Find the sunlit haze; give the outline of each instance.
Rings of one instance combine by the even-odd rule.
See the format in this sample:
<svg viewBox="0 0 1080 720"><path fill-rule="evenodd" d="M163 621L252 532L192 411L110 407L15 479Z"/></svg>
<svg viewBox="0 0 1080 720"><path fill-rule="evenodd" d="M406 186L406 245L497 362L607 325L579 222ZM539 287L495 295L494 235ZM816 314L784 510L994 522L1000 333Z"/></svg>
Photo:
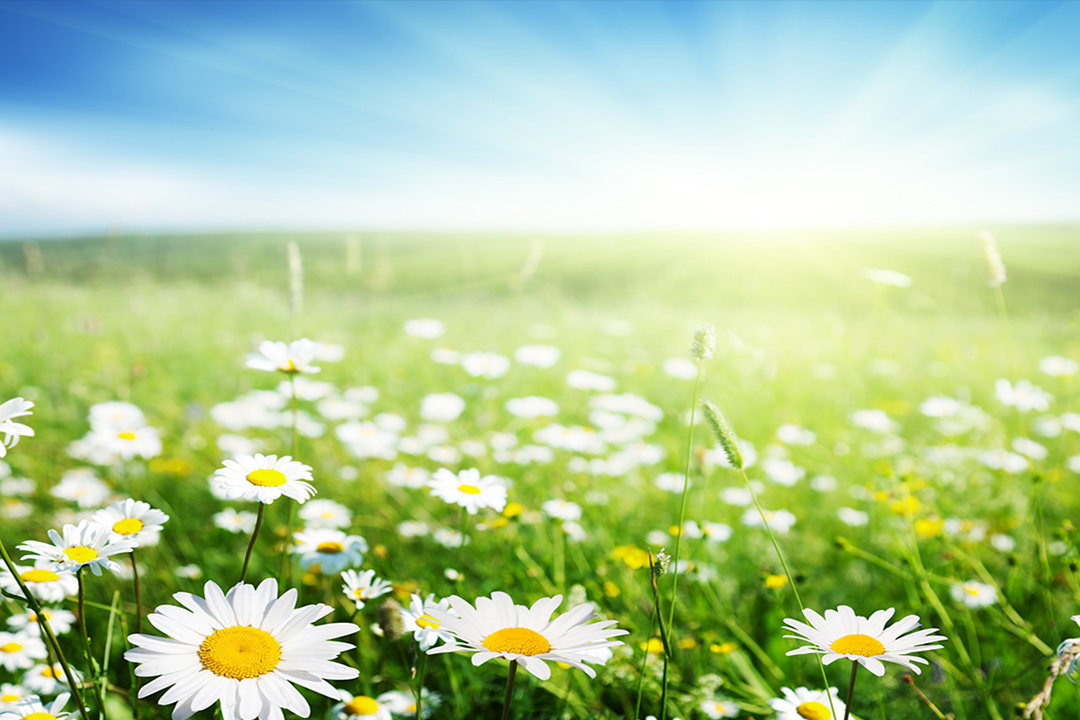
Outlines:
<svg viewBox="0 0 1080 720"><path fill-rule="evenodd" d="M97 231L112 227L152 229L267 228L609 230L1029 222L1080 220L1080 2L937 2L487 2L0 2L0 235Z"/></svg>

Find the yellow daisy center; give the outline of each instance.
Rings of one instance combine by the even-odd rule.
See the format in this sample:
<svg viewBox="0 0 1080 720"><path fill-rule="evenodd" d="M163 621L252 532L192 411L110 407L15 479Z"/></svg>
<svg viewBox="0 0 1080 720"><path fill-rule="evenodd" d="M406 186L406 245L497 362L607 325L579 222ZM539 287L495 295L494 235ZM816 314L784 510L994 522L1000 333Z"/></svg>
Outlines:
<svg viewBox="0 0 1080 720"><path fill-rule="evenodd" d="M23 649L24 645L14 642L10 642L0 646L0 652L9 653L14 653L19 651Z"/></svg>
<svg viewBox="0 0 1080 720"><path fill-rule="evenodd" d="M0 702L8 703L17 701L21 698L17 695L9 694L0 695Z"/></svg>
<svg viewBox="0 0 1080 720"><path fill-rule="evenodd" d="M99 557L98 552L92 548L85 546L72 546L63 550L63 552L72 562L81 564L89 562Z"/></svg>
<svg viewBox="0 0 1080 720"><path fill-rule="evenodd" d="M55 716L49 713L45 712L35 712L26 715L22 717L22 720L56 720Z"/></svg>
<svg viewBox="0 0 1080 720"><path fill-rule="evenodd" d="M796 707L796 711L800 717L810 720L830 720L832 716L828 708L824 704L813 701L805 702Z"/></svg>
<svg viewBox="0 0 1080 720"><path fill-rule="evenodd" d="M975 596L979 594L979 589L974 587L965 587L963 591L967 594Z"/></svg>
<svg viewBox="0 0 1080 720"><path fill-rule="evenodd" d="M354 591L355 598L362 600L366 599L365 594L366 588L359 588Z"/></svg>
<svg viewBox="0 0 1080 720"><path fill-rule="evenodd" d="M133 518L126 518L115 523L112 527L113 531L122 535L132 535L141 531L144 527L143 521Z"/></svg>
<svg viewBox="0 0 1080 720"><path fill-rule="evenodd" d="M345 704L344 708L349 714L354 716L373 715L378 712L379 707L376 701L372 698L368 696L357 696L349 702Z"/></svg>
<svg viewBox="0 0 1080 720"><path fill-rule="evenodd" d="M286 483L286 478L284 474L277 470L266 468L262 468L249 473L246 478L251 484L264 487L277 487Z"/></svg>
<svg viewBox="0 0 1080 720"><path fill-rule="evenodd" d="M328 554L337 554L344 551L344 546L342 543L334 541L322 542L317 547L317 552Z"/></svg>
<svg viewBox="0 0 1080 720"><path fill-rule="evenodd" d="M839 654L848 654L866 657L873 657L885 653L885 646L877 639L864 634L851 634L840 637L830 645L830 650Z"/></svg>
<svg viewBox="0 0 1080 720"><path fill-rule="evenodd" d="M128 431L125 431L118 433L117 437L122 440L133 441L136 437L135 433Z"/></svg>
<svg viewBox="0 0 1080 720"><path fill-rule="evenodd" d="M481 491L480 488L474 485L465 484L461 484L458 488L459 492L467 494L474 495L480 494Z"/></svg>
<svg viewBox="0 0 1080 720"><path fill-rule="evenodd" d="M41 673L41 677L54 678L58 677L56 670L52 667L44 667Z"/></svg>
<svg viewBox="0 0 1080 720"><path fill-rule="evenodd" d="M423 629L437 629L442 625L429 615L424 614L416 620L416 625Z"/></svg>
<svg viewBox="0 0 1080 720"><path fill-rule="evenodd" d="M529 656L541 655L552 650L549 641L541 634L531 629L519 627L502 628L488 635L482 642L483 647L492 652L512 653Z"/></svg>
<svg viewBox="0 0 1080 720"><path fill-rule="evenodd" d="M287 366L281 369L287 373L294 373L299 372L294 360L290 358L287 362Z"/></svg>
<svg viewBox="0 0 1080 720"><path fill-rule="evenodd" d="M273 636L263 630L247 626L233 626L216 631L205 639L198 650L198 654L203 667L217 675L237 679L242 679L258 677L272 671L277 665L281 656L281 646Z"/></svg>
<svg viewBox="0 0 1080 720"><path fill-rule="evenodd" d="M59 580L59 575L49 570L39 568L20 573L20 578L27 582L49 582Z"/></svg>

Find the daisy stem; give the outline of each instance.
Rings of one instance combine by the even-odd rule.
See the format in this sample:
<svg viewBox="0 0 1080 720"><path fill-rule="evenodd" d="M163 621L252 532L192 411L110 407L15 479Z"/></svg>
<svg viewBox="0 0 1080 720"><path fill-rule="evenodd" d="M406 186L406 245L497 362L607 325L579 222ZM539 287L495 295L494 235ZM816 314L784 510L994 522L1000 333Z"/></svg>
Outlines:
<svg viewBox="0 0 1080 720"><path fill-rule="evenodd" d="M502 720L508 720L509 716L510 705L518 663L515 659L510 662L502 715Z"/></svg>
<svg viewBox="0 0 1080 720"><path fill-rule="evenodd" d="M633 717L636 720L640 717L640 708L641 704L644 675L649 657L648 640L646 640L646 646L640 672L637 686L635 710ZM654 603L653 613L650 616L650 624L647 639L651 639L655 624L658 618L660 611L659 605Z"/></svg>
<svg viewBox="0 0 1080 720"><path fill-rule="evenodd" d="M852 670L849 682L849 686L846 703L844 718L844 720L849 720L851 704L855 683L857 671L859 666L859 662L852 661Z"/></svg>
<svg viewBox="0 0 1080 720"><path fill-rule="evenodd" d="M136 612L136 633L142 633L142 601L140 580L138 570L134 549L130 554L130 558L132 567Z"/></svg>
<svg viewBox="0 0 1080 720"><path fill-rule="evenodd" d="M461 535L459 547L458 564L460 572L464 573L465 547L467 541L468 523L468 514L466 509L463 505L461 512L460 535Z"/></svg>
<svg viewBox="0 0 1080 720"><path fill-rule="evenodd" d="M265 504L260 502L255 524L252 535L247 548L240 578L240 583L244 583L252 553L254 547L262 524L265 508Z"/></svg>
<svg viewBox="0 0 1080 720"><path fill-rule="evenodd" d="M90 720L88 711L83 701L74 675L62 651L45 613L37 598L32 595L2 541L0 539L0 553L6 566L18 585L26 603L34 613L45 634L47 641L63 670L65 678L78 708L82 720Z"/></svg>
<svg viewBox="0 0 1080 720"><path fill-rule="evenodd" d="M87 667L98 702L99 715L103 720L107 718L106 714L102 681L98 676L98 670L91 651L87 628L85 606L85 586L84 573L87 566L83 565L76 572L78 584L78 615L79 627L86 659Z"/></svg>
<svg viewBox="0 0 1080 720"><path fill-rule="evenodd" d="M423 698L422 694L426 672L427 658L427 653L421 652L417 661L418 669L416 673L416 684L413 690L414 694L414 702L416 709L415 717L423 719Z"/></svg>
<svg viewBox="0 0 1080 720"><path fill-rule="evenodd" d="M789 568L762 507L744 468L739 468L742 476L762 520L772 545L779 559L801 612L805 615L805 608L799 594L795 580ZM823 687L827 689L830 684L820 655L814 654L822 677ZM827 693L831 714L834 719L836 715L831 693Z"/></svg>

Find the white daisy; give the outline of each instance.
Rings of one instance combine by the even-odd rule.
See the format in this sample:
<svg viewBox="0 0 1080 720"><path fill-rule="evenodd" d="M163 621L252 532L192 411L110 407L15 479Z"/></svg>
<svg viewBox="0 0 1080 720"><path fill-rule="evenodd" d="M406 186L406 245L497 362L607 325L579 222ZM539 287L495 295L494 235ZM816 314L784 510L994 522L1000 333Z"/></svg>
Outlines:
<svg viewBox="0 0 1080 720"><path fill-rule="evenodd" d="M386 707L394 715L400 715L408 717L416 716L416 703L413 694L400 691L388 691L379 695L376 699L380 706ZM421 688L421 695L423 706L422 714L424 718L429 717L441 704L441 695L430 691L426 688Z"/></svg>
<svg viewBox="0 0 1080 720"><path fill-rule="evenodd" d="M50 493L55 497L76 502L80 508L91 508L100 507L108 498L111 492L109 486L97 477L93 470L86 468L76 468L68 471L63 475L59 483L51 488Z"/></svg>
<svg viewBox="0 0 1080 720"><path fill-rule="evenodd" d="M326 499L316 499L305 504L298 512L299 517L306 522L306 528L338 528L347 526L351 523L352 515L351 511L342 505L334 501Z"/></svg>
<svg viewBox="0 0 1080 720"><path fill-rule="evenodd" d="M21 683L24 687L41 696L47 696L52 695L68 687L65 673L61 665L57 663L52 665L42 664L35 665L23 675ZM84 678L78 670L70 668L75 684L80 687L84 685Z"/></svg>
<svg viewBox="0 0 1080 720"><path fill-rule="evenodd" d="M505 507L507 491L505 486L501 484L500 479L491 475L481 477L478 469L467 469L455 474L446 468L439 468L429 482L430 494L452 504L460 505L470 514L476 514L479 509L489 507L500 513Z"/></svg>
<svg viewBox="0 0 1080 720"><path fill-rule="evenodd" d="M998 593L995 586L974 581L968 581L961 583L956 583L951 588L951 594L954 600L961 602L969 608L980 608L995 604L998 600Z"/></svg>
<svg viewBox="0 0 1080 720"><path fill-rule="evenodd" d="M150 459L159 456L163 450L159 429L147 426L137 428L121 428L105 427L93 429L82 441L102 454L102 457L110 456L115 460L130 460L136 457Z"/></svg>
<svg viewBox="0 0 1080 720"><path fill-rule="evenodd" d="M120 566L109 558L114 555L129 553L136 547L131 539L110 540L112 532L109 527L85 520L76 525L65 524L60 534L51 528L48 533L53 545L37 541L26 541L16 547L25 551L24 560L32 559L57 573L77 571L88 566L95 575L101 575L102 568L112 571L118 570Z"/></svg>
<svg viewBox="0 0 1080 720"><path fill-rule="evenodd" d="M39 637L25 632L17 633L11 633L0 631L0 666L9 671L31 668L37 660L41 660L47 657L46 647Z"/></svg>
<svg viewBox="0 0 1080 720"><path fill-rule="evenodd" d="M741 711L740 707L736 703L730 699L725 697L710 697L701 701L699 707L706 716L712 720L716 720L720 718L733 718L738 716Z"/></svg>
<svg viewBox="0 0 1080 720"><path fill-rule="evenodd" d="M354 696L342 690L340 694L341 701L331 708L331 717L337 720L349 720L354 717L363 720L392 720L390 708L378 700L369 696L363 695Z"/></svg>
<svg viewBox="0 0 1080 720"><path fill-rule="evenodd" d="M476 653L472 658L472 664L478 666L493 658L500 657L517 662L541 680L548 680L551 672L545 660L567 664L582 670L591 677L595 677L595 671L585 663L598 661L593 650L621 645L621 641L613 641L612 637L627 634L626 630L613 628L617 621L611 620L589 623L596 617L592 604L587 603L576 606L554 620L550 620L552 612L562 603L562 595L542 598L529 607L515 604L508 594L496 591L490 598L484 597L477 598L475 607L456 595L449 598L451 608L458 615L432 608L427 612L452 638L447 643L427 650L429 654L460 651Z"/></svg>
<svg viewBox="0 0 1080 720"><path fill-rule="evenodd" d="M173 720L183 720L219 701L224 720L283 720L283 708L303 717L310 715L310 706L292 683L337 700L339 692L326 681L356 679L357 670L330 661L354 645L331 640L356 633L359 628L351 623L331 623L315 627L314 621L333 612L331 606L319 604L296 608L297 590L291 588L279 597L276 580L266 579L257 588L243 582L225 593L213 582L205 583L205 599L188 593L175 593L174 598L184 607L160 606L147 619L168 637L134 634L128 640L136 647L125 652L125 659L138 664L134 673L140 677L156 677L140 689L140 699L169 688L158 701L162 705L176 704L172 714Z"/></svg>
<svg viewBox="0 0 1080 720"><path fill-rule="evenodd" d="M251 353L247 355L246 366L255 369L273 372L278 371L290 374L304 373L311 374L320 372L322 368L312 365L319 352L319 345L307 338L303 338L290 343L265 341L260 344L257 353Z"/></svg>
<svg viewBox="0 0 1080 720"><path fill-rule="evenodd" d="M6 683L0 684L0 713L16 711L18 702L33 697L32 693L27 689L17 685Z"/></svg>
<svg viewBox="0 0 1080 720"><path fill-rule="evenodd" d="M402 634L411 632L421 651L425 652L432 647L440 640L451 640L451 634L441 629L441 624L428 612L433 609L448 613L452 612L449 599L436 600L434 594L430 594L424 599L415 593L411 595L409 607L401 609L401 618L403 627Z"/></svg>
<svg viewBox="0 0 1080 720"><path fill-rule="evenodd" d="M242 511L238 512L232 508L228 508L213 515L213 521L216 526L231 533L238 533L251 534L254 530L257 518L257 514L247 511Z"/></svg>
<svg viewBox="0 0 1080 720"><path fill-rule="evenodd" d="M357 610L363 609L367 600L372 600L391 591L391 582L375 578L375 571L370 569L361 573L351 570L347 570L342 573L343 584L342 589L346 597L355 604Z"/></svg>
<svg viewBox="0 0 1080 720"><path fill-rule="evenodd" d="M404 323L404 331L408 334L412 336L424 339L434 339L442 336L445 332L445 325L441 322L435 319L429 318L417 318L409 320Z"/></svg>
<svg viewBox="0 0 1080 720"><path fill-rule="evenodd" d="M130 429L143 427L148 424L144 413L137 405L120 401L111 401L93 405L90 409L89 416L91 426L95 428L104 427L122 428Z"/></svg>
<svg viewBox="0 0 1080 720"><path fill-rule="evenodd" d="M44 705L37 696L32 696L17 702L13 710L0 713L0 720L66 720L77 717L77 709L65 713L63 709L69 698L69 693L61 693L50 705Z"/></svg>
<svg viewBox="0 0 1080 720"><path fill-rule="evenodd" d="M504 376L510 368L510 360L504 356L491 352L475 352L463 354L460 359L462 367L470 376L488 379L494 379Z"/></svg>
<svg viewBox="0 0 1080 720"><path fill-rule="evenodd" d="M42 608L42 614L48 622L55 635L60 635L70 631L76 618L74 614L66 610L55 608ZM24 612L12 616L7 619L7 625L17 632L26 632L40 637L41 632L38 615L32 612Z"/></svg>
<svg viewBox="0 0 1080 720"><path fill-rule="evenodd" d="M138 546L150 546L158 543L162 526L170 518L163 512L153 508L147 503L128 498L96 512L93 516L93 521L110 528L112 540L128 538Z"/></svg>
<svg viewBox="0 0 1080 720"><path fill-rule="evenodd" d="M16 569L32 595L45 602L62 602L66 597L76 595L78 585L76 577L68 572L56 572L48 567L52 563L40 563L34 567L16 565ZM17 582L7 569L0 569L0 586L6 591L21 597L22 594Z"/></svg>
<svg viewBox="0 0 1080 720"><path fill-rule="evenodd" d="M545 345L526 345L517 349L514 354L514 359L518 362L524 364L542 368L550 368L561 358L561 350L556 347Z"/></svg>
<svg viewBox="0 0 1080 720"><path fill-rule="evenodd" d="M0 458L5 457L8 447L14 447L21 436L34 436L34 430L23 423L14 422L14 418L31 415L30 409L34 407L34 403L26 400L21 397L16 397L0 404L0 434L5 435L0 441Z"/></svg>
<svg viewBox="0 0 1080 720"><path fill-rule="evenodd" d="M305 464L292 460L291 456L239 455L233 460L225 460L222 468L215 472L214 479L225 498L256 500L267 505L283 495L293 499L302 504L316 493L314 486L304 481L312 480L311 468Z"/></svg>
<svg viewBox="0 0 1080 720"><path fill-rule="evenodd" d="M770 699L769 704L777 714L777 720L833 720L833 709L839 717L845 717L846 705L840 700L835 687L830 687L828 692L799 687L793 690L783 686L781 690L783 697ZM830 710L830 699L832 704Z"/></svg>
<svg viewBox="0 0 1080 720"><path fill-rule="evenodd" d="M850 607L841 605L835 610L826 610L824 617L809 608L803 611L810 625L786 617L784 624L796 635L784 635L788 638L805 641L812 644L789 651L787 655L814 653L823 654L822 662L826 665L843 658L858 662L875 675L882 676L886 670L882 661L894 662L918 674L922 672L915 663L929 663L924 659L909 654L943 647L933 641L946 640L945 636L935 634L936 628L923 629L904 635L920 625L916 615L906 616L888 628L884 627L896 610L892 608L877 611L868 618L857 616Z"/></svg>
<svg viewBox="0 0 1080 720"><path fill-rule="evenodd" d="M421 404L420 415L423 420L430 422L451 422L457 419L465 409L465 401L455 393L442 393L430 394L424 397Z"/></svg>
<svg viewBox="0 0 1080 720"><path fill-rule="evenodd" d="M294 534L295 545L292 553L300 555L299 562L302 569L308 569L317 564L323 574L334 575L349 567L357 567L363 563L363 555L368 549L368 544L362 536L348 535L343 531L327 528L300 531Z"/></svg>

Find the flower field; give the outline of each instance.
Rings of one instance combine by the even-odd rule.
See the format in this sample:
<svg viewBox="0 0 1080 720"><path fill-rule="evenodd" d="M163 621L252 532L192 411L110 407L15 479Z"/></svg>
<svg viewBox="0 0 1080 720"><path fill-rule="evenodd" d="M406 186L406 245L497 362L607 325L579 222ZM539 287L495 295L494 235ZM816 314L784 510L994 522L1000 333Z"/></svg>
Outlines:
<svg viewBox="0 0 1080 720"><path fill-rule="evenodd" d="M0 369L0 538L11 564L0 569L0 720L252 718L719 718L1080 718L1080 691L1063 677L1080 650L1080 560L1076 544L1080 463L1080 230L1072 226L1006 227L980 238L979 229L757 233L717 236L209 235L0 242L0 295L6 311Z"/></svg>

